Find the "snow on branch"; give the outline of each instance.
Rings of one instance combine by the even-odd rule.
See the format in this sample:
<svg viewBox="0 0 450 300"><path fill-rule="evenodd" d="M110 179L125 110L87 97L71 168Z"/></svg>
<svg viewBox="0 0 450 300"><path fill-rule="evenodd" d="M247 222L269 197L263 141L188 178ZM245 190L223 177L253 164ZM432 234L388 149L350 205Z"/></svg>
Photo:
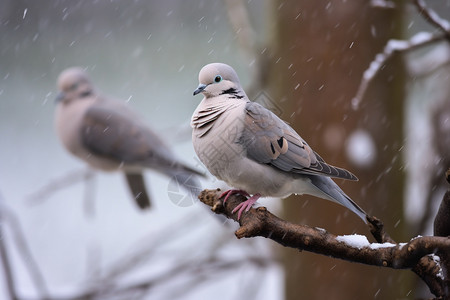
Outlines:
<svg viewBox="0 0 450 300"><path fill-rule="evenodd" d="M370 3L372 7L374 7L386 9L392 9L396 8L396 4L394 2L386 0L371 0Z"/></svg>
<svg viewBox="0 0 450 300"><path fill-rule="evenodd" d="M420 14L432 25L437 28L441 30L446 36L446 38L450 40L450 23L446 20L439 17L437 13L428 7L427 8L426 4L424 0L413 0L414 3L418 9Z"/></svg>
<svg viewBox="0 0 450 300"><path fill-rule="evenodd" d="M374 78L385 65L388 60L397 52L404 52L416 49L444 39L444 34L433 34L426 32L419 32L408 40L400 40L392 39L388 41L382 52L377 54L369 67L363 74L362 79L355 97L352 100L352 108L356 110L358 109L363 98L371 82Z"/></svg>
<svg viewBox="0 0 450 300"><path fill-rule="evenodd" d="M438 41L446 40L450 41L450 22L442 18L434 11L427 6L424 0L412 0L413 3L417 8L419 12L427 21L442 33L438 33L420 32L416 34L408 40L400 40L392 39L388 41L382 52L377 54L367 70L363 74L362 79L357 92L355 96L352 100L352 109L357 110L371 82L374 78L385 65L388 60L392 57L394 53L414 50L421 47L426 46ZM385 2L380 0L381 3ZM379 1L373 1L377 3Z"/></svg>
<svg viewBox="0 0 450 300"><path fill-rule="evenodd" d="M237 238L249 238L258 236L268 238L284 246L316 253L353 262L397 269L410 269L420 276L427 284L434 295L441 296L445 294L445 286L449 281L441 274L445 273L437 260L433 259L430 255L439 256L439 253L445 253L450 252L450 239L446 237L428 236L415 238L405 243L395 243L384 230L382 222L374 217L368 218L370 229L377 243L370 243L366 237L361 235L341 236L334 235L323 229L315 228L304 225L294 224L281 219L271 213L264 207L260 207L251 209L242 215L239 222L240 227L235 233ZM199 196L200 201L211 207L213 212L224 215L230 219L237 221L237 214L232 213L233 209L246 198L237 194L229 198L225 205L219 197L222 193L218 190L203 190Z"/></svg>

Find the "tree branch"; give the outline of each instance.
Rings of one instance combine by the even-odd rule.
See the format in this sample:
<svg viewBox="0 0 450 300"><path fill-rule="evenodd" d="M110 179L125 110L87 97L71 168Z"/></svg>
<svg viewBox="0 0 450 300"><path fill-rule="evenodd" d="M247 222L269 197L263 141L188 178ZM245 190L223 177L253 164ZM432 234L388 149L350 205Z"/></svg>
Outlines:
<svg viewBox="0 0 450 300"><path fill-rule="evenodd" d="M357 110L370 84L374 79L375 77L383 68L389 59L396 53L401 53L411 51L434 43L443 40L446 36L443 34L433 34L425 32L419 32L408 40L398 40L392 39L388 41L382 52L378 53L370 65L364 72L357 92L355 96L352 100L352 108Z"/></svg>
<svg viewBox="0 0 450 300"><path fill-rule="evenodd" d="M424 18L427 22L428 22L433 26L437 28L445 34L446 39L450 41L450 25L447 20L445 20L439 17L436 12L427 7L425 1L421 0L413 0L414 5L416 6L419 12Z"/></svg>
<svg viewBox="0 0 450 300"><path fill-rule="evenodd" d="M19 221L16 215L3 204L0 207L2 214L2 223L6 221L11 231L12 235L16 248L17 252L20 256L24 265L28 271L30 277L36 289L41 295L45 299L49 294L48 290L42 271L41 271L37 262L32 254L31 250L28 244L22 229Z"/></svg>
<svg viewBox="0 0 450 300"><path fill-rule="evenodd" d="M434 235L446 237L450 240L450 188L444 195L442 200L438 211L434 221ZM447 287L446 292L446 296L450 298L450 249L440 249L437 254L440 259L440 263L442 270L442 275L445 287ZM447 181L450 185L450 169L447 169L445 176Z"/></svg>
<svg viewBox="0 0 450 300"><path fill-rule="evenodd" d="M431 236L415 238L406 243L395 243L384 230L382 222L373 217L369 218L370 227L371 231L378 243L370 244L365 236L358 235L348 236L336 236L323 229L309 227L309 226L290 223L275 216L264 207L251 209L242 215L239 223L241 227L235 232L237 238L248 238L260 236L271 239L284 246L316 253L353 262L397 269L411 269L415 272L425 281L436 296L440 296L444 294L443 280L440 267L434 260L424 256L432 254L436 255L442 251L450 252L450 239L446 237L435 237ZM229 198L225 204L219 198L221 194L220 190L204 190L199 196L200 201L211 207L213 212L224 215L229 218L237 221L237 214L233 214L232 210L246 198L237 194Z"/></svg>
<svg viewBox="0 0 450 300"><path fill-rule="evenodd" d="M3 267L3 271L6 283L6 287L7 293L11 299L17 299L14 282L9 255L4 236L4 221L2 205L0 205L0 259L2 263Z"/></svg>

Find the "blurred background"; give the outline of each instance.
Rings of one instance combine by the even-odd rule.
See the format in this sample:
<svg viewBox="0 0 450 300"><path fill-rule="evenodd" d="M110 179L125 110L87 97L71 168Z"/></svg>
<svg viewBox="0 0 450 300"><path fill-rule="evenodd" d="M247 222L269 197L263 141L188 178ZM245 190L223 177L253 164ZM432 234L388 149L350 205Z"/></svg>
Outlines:
<svg viewBox="0 0 450 300"><path fill-rule="evenodd" d="M234 67L250 97L266 104L298 131L327 162L349 169L359 177L359 182L338 182L345 191L369 213L383 220L387 230L396 241L405 242L417 235L432 234L432 221L445 189L443 172L449 165L450 141L449 43L439 42L391 56L370 83L358 105L352 105L364 72L390 39L407 39L422 31L439 32L422 18L410 1L387 2L379 1L219 1L194 0L180 1L64 1L0 0L0 165L1 243L3 261L0 276L0 298L8 299L12 284L19 299L192 299L207 298L228 299L412 299L431 296L426 288L411 271L374 268L284 248L264 239L238 240L233 236L237 224L214 217L200 202L182 208L171 200L170 193L184 192L171 189L167 178L151 171L145 176L154 202L151 211L141 213L133 204L121 174L88 172L84 163L67 153L56 137L53 120L57 75L68 66L83 66L100 92L125 102L141 114L185 163L204 171L191 146L189 120L201 97L192 97L202 65L212 62L224 62ZM296 195L285 200L264 199L258 202L290 221L324 228L335 234L370 234L364 224L348 211L329 202ZM450 15L450 1L427 1L442 18ZM210 177L202 182L204 188L224 187L222 183Z"/></svg>

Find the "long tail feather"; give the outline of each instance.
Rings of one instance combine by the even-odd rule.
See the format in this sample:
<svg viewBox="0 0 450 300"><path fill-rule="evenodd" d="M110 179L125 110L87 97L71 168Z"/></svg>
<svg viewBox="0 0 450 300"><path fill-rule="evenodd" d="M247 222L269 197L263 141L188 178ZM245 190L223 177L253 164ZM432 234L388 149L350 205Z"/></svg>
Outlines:
<svg viewBox="0 0 450 300"><path fill-rule="evenodd" d="M312 184L320 190L324 194L324 198L342 205L350 210L360 217L367 225L367 213L354 202L350 197L345 194L342 190L331 178L322 176L307 175L310 179Z"/></svg>
<svg viewBox="0 0 450 300"><path fill-rule="evenodd" d="M142 173L125 173L125 176L132 195L140 209L146 209L150 208L151 204L150 198L146 190L146 188L143 175Z"/></svg>

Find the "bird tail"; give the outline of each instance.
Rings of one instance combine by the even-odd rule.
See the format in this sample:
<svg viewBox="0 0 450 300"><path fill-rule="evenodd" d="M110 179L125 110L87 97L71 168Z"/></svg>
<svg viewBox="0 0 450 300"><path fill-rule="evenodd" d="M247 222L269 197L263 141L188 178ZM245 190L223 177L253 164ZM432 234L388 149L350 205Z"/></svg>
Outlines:
<svg viewBox="0 0 450 300"><path fill-rule="evenodd" d="M337 203L347 208L357 215L367 224L367 213L354 202L350 197L345 194L342 190L331 178L322 176L317 176L311 175L307 177L309 177L312 183L315 187L319 189L322 195L321 197L326 199Z"/></svg>
<svg viewBox="0 0 450 300"><path fill-rule="evenodd" d="M125 177L133 197L134 198L136 203L139 207L142 210L150 208L151 204L151 201L146 189L144 178L142 173L125 173Z"/></svg>
<svg viewBox="0 0 450 300"><path fill-rule="evenodd" d="M186 171L175 170L165 174L171 178L168 185L168 194L169 198L175 205L183 207L187 207L192 205L198 201L198 196L202 190L200 182L197 178L199 174Z"/></svg>

